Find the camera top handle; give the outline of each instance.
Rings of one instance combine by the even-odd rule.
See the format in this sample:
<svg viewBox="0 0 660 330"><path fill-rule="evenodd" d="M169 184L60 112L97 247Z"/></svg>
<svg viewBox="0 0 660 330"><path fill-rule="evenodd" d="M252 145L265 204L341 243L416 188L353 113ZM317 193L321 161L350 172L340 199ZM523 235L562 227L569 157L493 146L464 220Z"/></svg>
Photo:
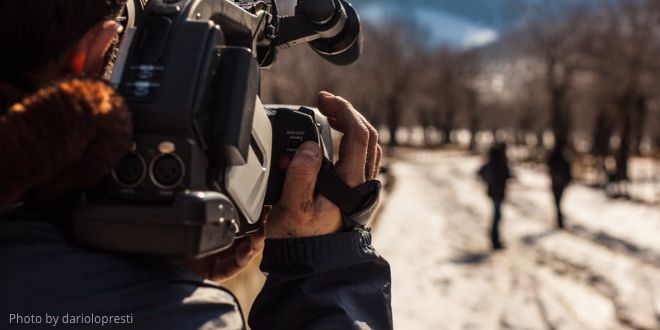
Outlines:
<svg viewBox="0 0 660 330"><path fill-rule="evenodd" d="M259 64L263 67L270 67L276 59L277 50L307 43L322 57L336 65L347 65L356 61L361 54L362 46L361 26L358 14L351 4L343 0L298 0L294 16L279 16L276 0L254 1L208 0L199 2L191 10L197 20L211 20L223 28L223 32L229 36L228 44L234 46L242 46L253 50L257 55ZM138 25L141 12L148 0L134 0L127 5L126 27ZM179 6L175 0L169 0L163 6L164 11L171 10ZM222 17L216 14L222 12Z"/></svg>
<svg viewBox="0 0 660 330"><path fill-rule="evenodd" d="M225 30L232 26L238 30L226 32L245 32L246 28L253 32L248 40L243 40L243 46L253 50L257 55L259 64L263 67L270 67L276 59L277 49L308 43L314 51L327 60L338 65L347 65L355 62L360 56L362 49L362 41L360 20L356 11L351 4L343 0L298 0L294 16L279 16L276 0L246 1L227 0L223 1L212 0L199 2L195 14L197 19L213 20ZM149 0L133 0L127 2L124 14L120 19L126 29L139 25L142 12ZM162 7L165 11L180 7L179 1L170 0ZM222 17L212 16L219 12L224 13ZM250 44L255 41L257 45Z"/></svg>

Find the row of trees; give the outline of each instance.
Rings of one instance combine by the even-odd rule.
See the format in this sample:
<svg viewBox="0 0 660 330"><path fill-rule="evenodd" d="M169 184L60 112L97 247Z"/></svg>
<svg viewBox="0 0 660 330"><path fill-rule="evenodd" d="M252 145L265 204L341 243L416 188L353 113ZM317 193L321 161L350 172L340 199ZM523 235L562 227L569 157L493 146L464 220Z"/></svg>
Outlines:
<svg viewBox="0 0 660 330"><path fill-rule="evenodd" d="M636 0L608 1L599 7L575 7L570 10L554 10L545 5L536 8L537 19L530 20L526 26L529 55L537 61L540 66L539 75L530 79L542 79L550 117L550 125L557 145L565 145L571 141L572 132L590 135L588 150L598 157L613 155L616 161L614 180L628 180L628 158L631 153L640 153L643 138L656 138L656 147L659 135L658 126L648 124L651 103L657 102L656 91L660 91L660 19L656 1ZM616 137L617 143L613 146L611 137ZM657 112L653 119L659 119Z"/></svg>
<svg viewBox="0 0 660 330"><path fill-rule="evenodd" d="M645 152L660 145L660 21L660 7L655 0L613 0L568 8L554 6L551 1L532 5L512 0L512 9L525 13L518 27L503 34L496 43L473 49L429 47L425 31L413 24L401 22L366 27L364 53L360 61L352 66L339 68L324 62L307 48L292 49L282 53L274 68L264 75L263 97L267 102L313 104L317 90L327 90L349 98L387 137L389 146L400 144L396 132L404 128L421 127L423 143L430 146L454 141L458 129L470 132L470 148L478 148L478 132L507 131L521 143L535 142L540 147L550 131L554 145L571 146L599 157L613 156L616 160L616 179L626 179L629 154Z"/></svg>

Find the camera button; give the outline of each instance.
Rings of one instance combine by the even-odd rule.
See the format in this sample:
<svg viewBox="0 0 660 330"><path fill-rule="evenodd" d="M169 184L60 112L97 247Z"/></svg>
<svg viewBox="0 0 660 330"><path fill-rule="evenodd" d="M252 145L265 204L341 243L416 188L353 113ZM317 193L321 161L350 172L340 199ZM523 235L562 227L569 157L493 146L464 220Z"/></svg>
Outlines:
<svg viewBox="0 0 660 330"><path fill-rule="evenodd" d="M302 139L290 138L289 141L289 148L295 149L299 148L302 144L303 143Z"/></svg>
<svg viewBox="0 0 660 330"><path fill-rule="evenodd" d="M277 162L278 168L282 170L286 170L289 166L291 161L291 158L288 156L282 156L278 158Z"/></svg>

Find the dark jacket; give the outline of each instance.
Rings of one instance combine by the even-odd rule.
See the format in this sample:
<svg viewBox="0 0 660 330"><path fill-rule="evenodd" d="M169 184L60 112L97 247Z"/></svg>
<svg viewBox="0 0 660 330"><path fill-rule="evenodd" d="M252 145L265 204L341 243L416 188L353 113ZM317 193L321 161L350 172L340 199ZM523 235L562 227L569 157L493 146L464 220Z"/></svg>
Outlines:
<svg viewBox="0 0 660 330"><path fill-rule="evenodd" d="M547 162L550 173L552 185L553 189L563 190L569 185L572 180L571 166L570 163L563 154L559 151L553 151L549 156Z"/></svg>
<svg viewBox="0 0 660 330"><path fill-rule="evenodd" d="M77 246L69 241L63 231L50 223L49 216L31 211L0 214L0 328L17 329L210 329L245 329L240 309L232 294L216 284L204 280L175 260L116 255L91 251ZM253 305L249 319L251 329L393 329L390 302L390 265L371 247L371 236L368 231L357 230L320 237L266 241L261 271L268 273L266 283ZM33 319L29 326L25 323L29 315L41 317L41 324ZM59 317L58 327L53 327L53 317ZM49 315L51 323L46 323Z"/></svg>
<svg viewBox="0 0 660 330"><path fill-rule="evenodd" d="M488 195L494 199L503 200L506 195L506 187L507 181L511 178L511 174L508 165L506 161L502 162L494 162L491 160L482 166L479 171L478 174L487 185L488 189Z"/></svg>
<svg viewBox="0 0 660 330"><path fill-rule="evenodd" d="M507 181L512 177L509 169L506 151L506 144L498 143L490 148L488 162L482 166L478 172L478 175L484 180L488 187L488 194L492 199L501 201L505 199Z"/></svg>

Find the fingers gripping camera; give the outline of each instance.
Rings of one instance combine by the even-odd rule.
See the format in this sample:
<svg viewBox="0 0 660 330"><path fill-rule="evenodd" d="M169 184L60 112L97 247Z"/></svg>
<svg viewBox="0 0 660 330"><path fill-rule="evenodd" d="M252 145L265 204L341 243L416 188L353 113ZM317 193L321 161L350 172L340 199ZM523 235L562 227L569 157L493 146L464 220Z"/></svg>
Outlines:
<svg viewBox="0 0 660 330"><path fill-rule="evenodd" d="M333 154L331 129L327 119L317 110L305 107L275 105L270 107L269 114L273 127L273 156L274 160L271 165L269 184L265 203L271 205L277 204L280 199L288 163L292 158L299 146L308 140L318 143L321 147L324 157L317 182L316 190L324 195L338 207L343 215L344 227L348 229L367 226L373 212L378 204L381 185L378 180L370 180L354 189L350 187L334 174L332 160Z"/></svg>

